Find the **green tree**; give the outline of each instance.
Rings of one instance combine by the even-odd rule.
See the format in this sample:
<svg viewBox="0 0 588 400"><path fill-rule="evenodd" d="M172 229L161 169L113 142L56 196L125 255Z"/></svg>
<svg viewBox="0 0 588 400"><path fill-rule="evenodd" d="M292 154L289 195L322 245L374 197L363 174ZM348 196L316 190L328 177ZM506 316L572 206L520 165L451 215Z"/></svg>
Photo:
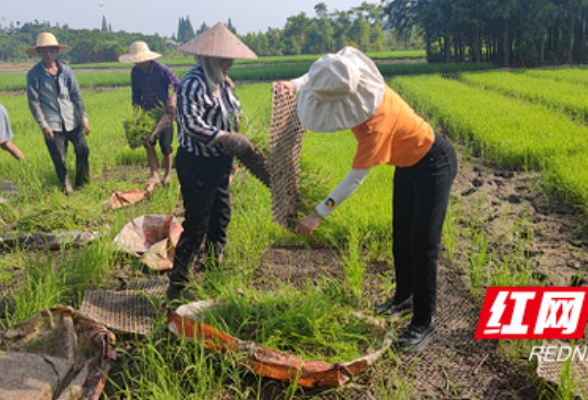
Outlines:
<svg viewBox="0 0 588 400"><path fill-rule="evenodd" d="M283 56L283 49L284 43L282 39L282 33L280 29L273 28L269 28L267 32L266 31L266 35L268 42L268 48L269 56Z"/></svg>
<svg viewBox="0 0 588 400"><path fill-rule="evenodd" d="M370 34L371 28L369 24L364 17L361 15L355 18L349 31L349 40L358 47L361 51L369 51L370 47Z"/></svg>
<svg viewBox="0 0 588 400"><path fill-rule="evenodd" d="M226 26L233 34L237 35L237 31L233 24L232 23L231 18L229 18L227 23Z"/></svg>
<svg viewBox="0 0 588 400"><path fill-rule="evenodd" d="M193 27L188 16L184 19L185 18L180 17L178 25L177 41L180 43L185 43L191 40L195 36Z"/></svg>
<svg viewBox="0 0 588 400"><path fill-rule="evenodd" d="M322 18L326 16L327 14L327 5L323 2L319 3L314 6L314 9L316 13L318 18Z"/></svg>
<svg viewBox="0 0 588 400"><path fill-rule="evenodd" d="M202 22L202 23L199 29L197 30L196 35L202 33L208 29L209 29L208 24L207 26L206 22Z"/></svg>
<svg viewBox="0 0 588 400"><path fill-rule="evenodd" d="M304 12L303 12L295 16L291 16L287 18L286 25L284 29L284 36L288 39L285 41L284 54L301 54L302 49L304 46L306 38L306 31L311 21Z"/></svg>
<svg viewBox="0 0 588 400"><path fill-rule="evenodd" d="M318 54L336 51L336 43L333 37L334 31L330 21L326 18L320 18L312 21L307 30L305 39L304 53Z"/></svg>

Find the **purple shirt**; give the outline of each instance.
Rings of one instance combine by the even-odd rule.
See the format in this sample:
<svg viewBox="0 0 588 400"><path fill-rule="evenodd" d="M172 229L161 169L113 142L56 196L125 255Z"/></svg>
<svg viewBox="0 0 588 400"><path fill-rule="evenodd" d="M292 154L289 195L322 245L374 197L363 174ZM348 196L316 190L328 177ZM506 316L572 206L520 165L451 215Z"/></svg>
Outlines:
<svg viewBox="0 0 588 400"><path fill-rule="evenodd" d="M155 61L151 61L148 73L144 72L141 68L134 66L131 72L132 96L132 105L139 104L144 110L149 110L160 107L165 107L169 96L169 86L173 85L175 90L180 84L179 80L169 67Z"/></svg>

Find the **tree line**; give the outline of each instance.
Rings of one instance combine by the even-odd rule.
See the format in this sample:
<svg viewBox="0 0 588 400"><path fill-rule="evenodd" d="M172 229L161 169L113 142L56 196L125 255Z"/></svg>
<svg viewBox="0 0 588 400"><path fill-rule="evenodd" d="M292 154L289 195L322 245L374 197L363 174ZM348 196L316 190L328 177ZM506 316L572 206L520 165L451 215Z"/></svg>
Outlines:
<svg viewBox="0 0 588 400"><path fill-rule="evenodd" d="M413 40L404 40L401 45L395 42L393 32L385 33L383 23L383 7L364 2L361 6L345 11L336 11L329 13L325 4L321 2L315 6L316 16L310 17L303 13L289 17L283 29L269 28L266 32L248 33L241 36L230 18L225 25L260 56L272 56L310 54L317 54L336 50L349 44L365 51L377 51L402 47L403 49L422 48L422 42L415 32ZM209 28L204 22L195 30L189 17L179 17L177 30L169 39L155 35L146 35L121 31L114 32L111 26L103 15L101 29L72 29L67 26L51 25L47 22L28 22L22 25L11 23L5 27L0 27L0 61L26 61L25 48L34 45L38 32L49 31L55 34L59 41L72 47L71 51L59 56L71 63L83 63L116 61L119 56L127 52L129 44L135 40L145 40L152 50L171 56L180 56L177 52L177 46L188 41L196 35Z"/></svg>
<svg viewBox="0 0 588 400"><path fill-rule="evenodd" d="M400 35L418 26L423 38L429 61L454 62L468 61L479 62L490 62L504 66L529 66L541 64L584 63L588 60L588 0L387 0L384 6L385 17Z"/></svg>
<svg viewBox="0 0 588 400"><path fill-rule="evenodd" d="M374 51L404 49L426 49L428 62L489 62L504 66L573 63L588 62L588 0L383 0L381 4L365 3L345 11L330 11L322 1L314 6L315 16L304 13L288 17L284 28L269 28L264 32L240 34L229 18L226 25L260 56L319 54L335 51L346 45L354 46L364 51ZM177 30L169 39L156 35L146 35L121 31L114 32L103 16L101 29L71 29L66 25L60 26L38 21L0 27L0 61L26 61L25 49L35 43L36 35L42 31L52 31L62 43L72 46L72 50L62 56L69 62L80 63L116 61L121 54L127 53L129 44L135 40L145 40L152 50L174 57L180 56L176 48L209 27L203 22L198 29L194 29L189 17L179 17Z"/></svg>
<svg viewBox="0 0 588 400"><path fill-rule="evenodd" d="M70 46L71 50L58 56L68 62L78 64L117 61L119 56L128 52L130 43L137 40L146 41L152 50L164 54L175 54L176 48L165 39L157 35L146 35L138 33L128 33L123 31L113 32L108 24L103 20L102 29L73 29L66 25L61 26L57 25L52 26L47 22L29 22L17 27L12 24L0 30L0 61L7 62L17 62L26 61L31 58L24 53L26 49L35 45L38 33L47 31L54 33L60 43Z"/></svg>

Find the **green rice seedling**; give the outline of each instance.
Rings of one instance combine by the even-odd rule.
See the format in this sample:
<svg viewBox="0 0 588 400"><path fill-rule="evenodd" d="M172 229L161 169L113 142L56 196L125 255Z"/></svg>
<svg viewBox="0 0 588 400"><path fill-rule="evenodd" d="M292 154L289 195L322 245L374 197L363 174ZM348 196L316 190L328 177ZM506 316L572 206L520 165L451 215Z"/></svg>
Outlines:
<svg viewBox="0 0 588 400"><path fill-rule="evenodd" d="M550 108L560 110L564 113L574 116L584 123L588 118L588 100L584 100L585 87L576 83L546 79L524 74L501 71L488 71L480 73L463 73L459 75L459 80L468 84L481 87L487 90L497 92L520 99L543 104Z"/></svg>
<svg viewBox="0 0 588 400"><path fill-rule="evenodd" d="M356 304L361 303L364 298L363 293L362 285L365 268L365 262L362 258L361 253L362 245L362 241L358 236L357 229L351 228L349 232L346 251L343 252L342 258L342 262L346 278L347 288L351 296L352 301Z"/></svg>
<svg viewBox="0 0 588 400"><path fill-rule="evenodd" d="M63 303L63 297L64 289L60 274L56 273L54 265L55 259L53 253L46 251L41 252L25 255L25 275L22 284L19 285L17 292L12 293L14 300L14 313L7 316L7 321L9 327L30 317L41 310Z"/></svg>
<svg viewBox="0 0 588 400"><path fill-rule="evenodd" d="M248 64L265 64L306 63L315 61L321 55L311 54L306 55L276 56L263 56L253 60L235 60L235 65ZM367 55L374 60L407 59L424 58L426 55L424 50L409 50L405 51L395 51L373 52L368 52ZM126 68L130 69L135 65L131 63L108 62L102 63L74 64L69 65L73 69L107 69L116 68L114 69ZM191 57L185 57L177 56L172 58L164 57L160 61L166 65L171 67L186 66L194 65L194 59Z"/></svg>
<svg viewBox="0 0 588 400"><path fill-rule="evenodd" d="M494 69L497 67L492 64L486 63L453 63L445 64L421 62L409 63L377 63L378 68L383 76L392 77L396 76L409 75L440 74L454 74L466 71L484 71Z"/></svg>
<svg viewBox="0 0 588 400"><path fill-rule="evenodd" d="M120 363L122 367L118 375L109 374L113 389L108 398L125 399L147 398L163 400L172 398L193 399L222 399L229 392L231 387L238 387L241 377L237 374L236 359L211 353L198 341L191 342L182 337L175 338L167 332L164 324L159 324L140 346L132 347L127 351L123 352ZM162 315L159 321L165 320Z"/></svg>
<svg viewBox="0 0 588 400"><path fill-rule="evenodd" d="M482 231L477 231L474 238L473 250L468 257L470 270L469 272L470 284L470 290L473 295L475 301L479 301L483 296L480 290L484 288L486 282L485 278L488 270L492 269L492 255L488 253L488 238Z"/></svg>
<svg viewBox="0 0 588 400"><path fill-rule="evenodd" d="M284 284L276 293L263 293L247 291L240 293L226 293L218 307L203 313L202 320L233 336L252 341L275 350L289 352L308 360L312 359L330 362L352 360L364 354L364 352L376 344L380 338L372 334L369 324L354 315L352 309L341 302L338 296L317 287L309 286L302 292L298 292Z"/></svg>
<svg viewBox="0 0 588 400"><path fill-rule="evenodd" d="M452 261L455 259L455 255L457 243L456 242L459 235L458 221L460 220L462 213L462 208L460 203L454 196L450 196L449 204L443 228L442 237L442 243L449 259Z"/></svg>
<svg viewBox="0 0 588 400"><path fill-rule="evenodd" d="M392 82L409 101L414 103L419 110L426 115L432 115L434 120L441 121L449 132L456 137L471 137L485 157L501 165L523 169L541 169L551 158L583 152L586 146L577 132L588 131L586 127L572 121L564 115L551 112L547 107L509 98L502 95L470 87L457 81L444 79L438 76L417 77L419 78L401 77L395 78Z"/></svg>
<svg viewBox="0 0 588 400"><path fill-rule="evenodd" d="M132 150L143 145L151 135L165 111L163 108L155 108L157 109L147 111L140 109L138 114L134 113L128 117L122 122L125 130L127 141Z"/></svg>
<svg viewBox="0 0 588 400"><path fill-rule="evenodd" d="M258 63L256 59L255 65L251 65L245 62L237 63L230 71L229 76L235 81L267 81L296 78L306 73L313 61L317 59L318 55L312 55L298 62L281 61L276 63ZM493 64L483 63L429 64L425 62L405 63L379 63L376 58L377 65L383 75L388 76L443 73L455 73L465 71L476 71L496 68ZM130 71L116 71L84 72L80 71L75 73L79 86L83 89L103 87L112 88L130 87ZM21 91L26 90L26 73L1 73L0 78L0 91ZM194 61L182 61L178 67L172 65L172 71L181 79L187 71L195 65ZM115 66L120 69L120 64Z"/></svg>
<svg viewBox="0 0 588 400"><path fill-rule="evenodd" d="M0 248L3 251L2 258L0 258L0 285L9 284L13 280L16 275L19 275L24 268L24 264L22 250L19 246L15 246L14 248L10 249Z"/></svg>
<svg viewBox="0 0 588 400"><path fill-rule="evenodd" d="M510 98L484 90L468 87L458 82L428 76L417 78L395 78L393 83L409 101L413 101L423 114L427 114L438 126L443 126L455 136L471 140L485 157L502 165L525 170L532 169L541 170L548 191L559 195L586 208L588 201L588 181L585 171L587 152L580 132L588 132L584 125L573 122L568 116L544 106Z"/></svg>
<svg viewBox="0 0 588 400"><path fill-rule="evenodd" d="M542 80L549 79L557 82L572 83L578 84L584 86L588 86L588 78L586 75L586 68L582 66L576 67L559 67L553 68L531 69L521 71L524 75L541 78Z"/></svg>
<svg viewBox="0 0 588 400"><path fill-rule="evenodd" d="M515 287L522 286L529 286L535 283L532 277L532 273L529 267L529 263L525 263L524 261L514 260L513 261L509 255L504 255L495 272L490 279L489 286L511 286Z"/></svg>
<svg viewBox="0 0 588 400"><path fill-rule="evenodd" d="M63 270L63 280L68 283L66 284L64 296L69 300L68 303L78 307L81 306L85 291L100 287L105 287L112 289L104 280L115 266L117 248L105 231L103 236L95 240L85 247L67 249L64 253L65 255L63 265L69 266Z"/></svg>
<svg viewBox="0 0 588 400"><path fill-rule="evenodd" d="M384 367L384 372L375 377L374 391L374 395L376 399L397 400L409 400L414 399L414 391L415 383L414 370L418 365L421 360L417 359L410 365L410 367L406 373L399 371L399 357L392 350L388 350L389 357L381 362Z"/></svg>
<svg viewBox="0 0 588 400"><path fill-rule="evenodd" d="M578 379L572 375L572 361L571 357L561 362L561 371L560 380L555 393L556 398L563 400L573 400L577 399L577 395L575 394L576 388L581 387L586 387L582 382L578 382ZM573 347L573 342L571 344Z"/></svg>
<svg viewBox="0 0 588 400"><path fill-rule="evenodd" d="M557 196L573 204L580 204L584 209L588 209L588 172L585 167L588 160L588 154L583 152L579 152L567 157L558 157L549 160L545 169L542 173L545 184L545 188L549 194Z"/></svg>

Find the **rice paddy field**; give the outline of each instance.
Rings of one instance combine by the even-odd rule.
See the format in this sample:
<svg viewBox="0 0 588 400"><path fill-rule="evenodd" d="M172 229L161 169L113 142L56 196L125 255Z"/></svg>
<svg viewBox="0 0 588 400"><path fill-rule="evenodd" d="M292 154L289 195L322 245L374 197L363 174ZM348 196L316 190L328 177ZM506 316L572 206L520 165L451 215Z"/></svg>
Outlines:
<svg viewBox="0 0 588 400"><path fill-rule="evenodd" d="M210 352L204 345L173 336L166 328L164 311L160 308L150 334L140 336L118 333L117 358L102 396L106 399L444 399L452 398L571 399L588 396L587 376L574 374L564 362L555 381L538 376L536 361L527 361L533 341L474 341L473 334L487 286L585 286L588 255L586 212L588 205L588 106L582 94L588 90L588 76L584 67L500 72L485 64L479 70L414 63L378 63L390 85L455 146L461 163L444 229L440 271L438 323L442 338L415 357L399 354L393 347L351 383L334 389L305 389L294 383L258 377L235 356ZM240 166L231 184L233 216L225 258L219 268L197 273L188 289L198 300L224 300L222 313L206 317L229 333L307 359L319 359L330 363L349 361L373 349L375 334L359 322L357 314L373 316L373 306L395 293L391 239L393 167L373 168L361 188L320 226L312 237L302 238L272 223L270 191ZM62 193L41 134L27 107L25 72L0 73L0 101L9 112L15 142L27 159L21 164L0 151L0 198L0 235L88 230L99 237L85 246L64 246L56 250L32 249L23 244L3 245L0 260L0 331L56 304L80 308L86 291L100 289L114 291L142 279L165 280L165 273L150 271L136 258L118 250L112 240L126 223L144 214L171 214L182 220L183 210L179 187L175 178L167 188L157 186L149 199L115 211L104 207L112 192L140 188L149 174L143 149L130 150L121 123L131 112L130 71L98 71L94 71L76 71L90 120L90 184L68 196ZM300 216L308 214L348 173L357 144L349 131L330 134L306 133L301 156ZM275 59L257 66L235 65L229 73L238 83L236 90L247 118L245 131L261 149L267 149L271 110L270 80L291 78L305 72L312 60ZM405 319L379 321L394 338L409 321ZM172 64L179 76L190 67L179 62ZM70 147L68 164L73 175L75 158Z"/></svg>

